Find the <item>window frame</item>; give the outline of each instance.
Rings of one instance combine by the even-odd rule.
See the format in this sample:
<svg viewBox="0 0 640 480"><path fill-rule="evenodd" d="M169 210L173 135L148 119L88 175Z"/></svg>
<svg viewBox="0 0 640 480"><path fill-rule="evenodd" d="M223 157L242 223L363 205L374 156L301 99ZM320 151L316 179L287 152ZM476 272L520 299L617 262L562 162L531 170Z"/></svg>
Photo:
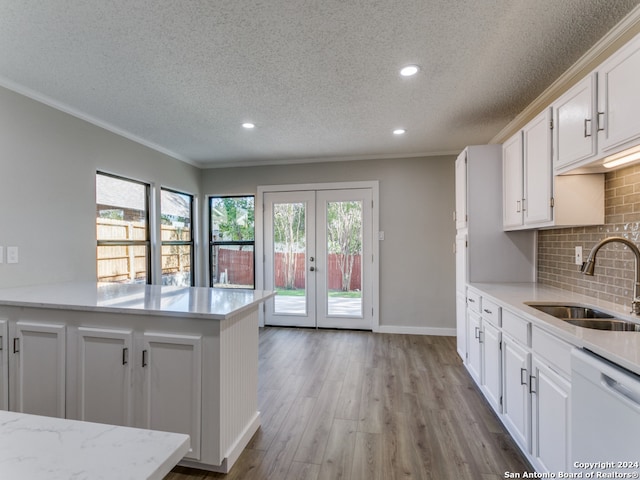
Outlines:
<svg viewBox="0 0 640 480"><path fill-rule="evenodd" d="M162 269L162 246L174 246L190 245L190 286L195 287L196 270L195 259L195 238L194 234L195 218L194 214L195 196L191 194L166 187L160 187L160 194L159 223L161 226L162 220L162 192L165 191L189 197L190 201L190 226L189 230L190 234L190 240L162 241L162 236L160 233L160 279L162 285L162 278L163 274Z"/></svg>
<svg viewBox="0 0 640 480"><path fill-rule="evenodd" d="M145 240L98 240L96 232L96 248L107 246L146 246L146 280L145 284L149 285L152 284L152 263L151 240L150 206L151 204L151 185L145 182L98 170L95 176L100 175L144 186L145 190ZM97 267L96 268L96 278L99 282ZM99 261L96 254L96 262ZM98 205L96 197L96 207ZM97 197L97 187L96 189L96 195Z"/></svg>
<svg viewBox="0 0 640 480"><path fill-rule="evenodd" d="M235 194L233 195L210 195L208 198L208 238L209 248L208 252L209 260L209 279L208 281L209 287L214 288L213 275L214 270L213 266L214 258L213 251L216 246L253 246L253 283L252 287L246 287L247 290L256 290L256 221L255 217L256 211L256 194ZM254 231L253 240L213 241L212 217L212 201L215 199L224 199L226 198L253 198L254 220L253 229Z"/></svg>

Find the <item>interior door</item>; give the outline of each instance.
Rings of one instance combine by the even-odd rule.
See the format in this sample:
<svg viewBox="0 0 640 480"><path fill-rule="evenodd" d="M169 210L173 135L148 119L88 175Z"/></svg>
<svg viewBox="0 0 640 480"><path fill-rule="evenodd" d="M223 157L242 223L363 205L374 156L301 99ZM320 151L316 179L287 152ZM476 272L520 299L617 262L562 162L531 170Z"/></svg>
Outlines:
<svg viewBox="0 0 640 480"><path fill-rule="evenodd" d="M266 302L265 324L270 325L332 328L371 329L372 309L371 287L372 269L372 192L368 187L355 189L311 190L288 192L270 192L264 194L265 289L279 292L274 298Z"/></svg>

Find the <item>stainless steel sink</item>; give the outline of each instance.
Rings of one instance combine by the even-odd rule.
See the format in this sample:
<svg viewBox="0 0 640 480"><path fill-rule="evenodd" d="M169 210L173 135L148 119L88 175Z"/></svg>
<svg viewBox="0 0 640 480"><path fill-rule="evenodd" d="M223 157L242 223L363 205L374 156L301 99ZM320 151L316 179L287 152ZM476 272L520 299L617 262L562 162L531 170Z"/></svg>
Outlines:
<svg viewBox="0 0 640 480"><path fill-rule="evenodd" d="M551 305L536 305L534 304L529 306L560 319L582 319L605 318L614 318L613 316L589 307L577 306Z"/></svg>
<svg viewBox="0 0 640 480"><path fill-rule="evenodd" d="M571 319L562 318L565 322L581 327L600 330L617 331L633 331L640 332L640 324L620 319L587 319L583 318L579 319Z"/></svg>
<svg viewBox="0 0 640 480"><path fill-rule="evenodd" d="M552 305L528 304L529 306L573 325L585 328L612 331L631 331L640 332L640 323L637 323L617 318L609 314L590 307L575 305Z"/></svg>

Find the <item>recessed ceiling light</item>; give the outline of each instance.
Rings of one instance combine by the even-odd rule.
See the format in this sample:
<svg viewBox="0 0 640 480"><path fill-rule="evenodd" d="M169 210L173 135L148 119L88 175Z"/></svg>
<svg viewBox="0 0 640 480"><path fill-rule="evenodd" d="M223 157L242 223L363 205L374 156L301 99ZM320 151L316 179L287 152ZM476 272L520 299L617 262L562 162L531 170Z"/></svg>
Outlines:
<svg viewBox="0 0 640 480"><path fill-rule="evenodd" d="M393 134L396 135L402 135L406 133L406 129L398 128L400 129L397 129L393 130Z"/></svg>
<svg viewBox="0 0 640 480"><path fill-rule="evenodd" d="M255 128L255 124L248 122L244 123L241 125L246 129L251 129Z"/></svg>
<svg viewBox="0 0 640 480"><path fill-rule="evenodd" d="M421 68L417 65L407 65L400 70L400 74L403 76L408 77L417 74L420 69Z"/></svg>

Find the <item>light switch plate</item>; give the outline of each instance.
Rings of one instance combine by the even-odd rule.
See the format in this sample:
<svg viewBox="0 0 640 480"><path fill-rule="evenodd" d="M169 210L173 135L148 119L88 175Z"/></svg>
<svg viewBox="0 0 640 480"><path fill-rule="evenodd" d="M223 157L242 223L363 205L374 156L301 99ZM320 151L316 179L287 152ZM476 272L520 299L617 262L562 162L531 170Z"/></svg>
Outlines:
<svg viewBox="0 0 640 480"><path fill-rule="evenodd" d="M19 254L18 247L16 246L8 246L7 249L7 263L10 264L17 264L19 260Z"/></svg>

